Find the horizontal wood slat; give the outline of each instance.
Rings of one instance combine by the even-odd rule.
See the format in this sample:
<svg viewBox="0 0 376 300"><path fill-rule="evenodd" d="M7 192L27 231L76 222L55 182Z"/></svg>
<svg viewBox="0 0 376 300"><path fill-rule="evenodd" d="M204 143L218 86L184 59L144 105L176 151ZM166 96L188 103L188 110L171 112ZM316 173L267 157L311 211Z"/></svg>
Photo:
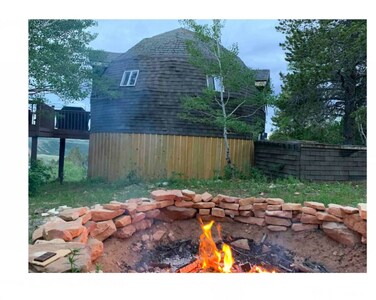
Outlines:
<svg viewBox="0 0 376 300"><path fill-rule="evenodd" d="M225 163L225 154L223 138L146 134L108 133L90 133L88 176L92 178L100 177L110 180L114 180L126 177L133 173L145 179L168 178L175 175L179 175L183 178L212 178L219 174L223 174ZM237 168L242 171L254 163L254 145L252 140L230 139L230 148L232 160Z"/></svg>

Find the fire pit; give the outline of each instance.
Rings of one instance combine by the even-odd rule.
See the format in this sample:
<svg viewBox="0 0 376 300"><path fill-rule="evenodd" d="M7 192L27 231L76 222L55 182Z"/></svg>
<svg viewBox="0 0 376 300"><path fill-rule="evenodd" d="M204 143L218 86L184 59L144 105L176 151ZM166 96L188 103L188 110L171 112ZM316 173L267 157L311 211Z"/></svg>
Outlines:
<svg viewBox="0 0 376 300"><path fill-rule="evenodd" d="M59 249L70 249L78 245L82 254L86 253L90 263L83 262L82 271L90 271L99 266L104 272L129 273L163 272L174 273L257 273L261 272L276 273L320 272L366 272L367 212L365 204L359 204L357 208L331 204L327 206L319 202L287 203L278 198L260 198L256 197L240 198L223 195L212 196L208 193L199 194L186 190L163 191L159 190L151 192L151 198L129 199L123 202L115 201L90 208L71 208L60 211L58 217L35 230L33 237L35 244L29 247L30 264L32 271L45 272L68 272L65 256L42 268L33 264L34 256L45 251L52 252Z"/></svg>

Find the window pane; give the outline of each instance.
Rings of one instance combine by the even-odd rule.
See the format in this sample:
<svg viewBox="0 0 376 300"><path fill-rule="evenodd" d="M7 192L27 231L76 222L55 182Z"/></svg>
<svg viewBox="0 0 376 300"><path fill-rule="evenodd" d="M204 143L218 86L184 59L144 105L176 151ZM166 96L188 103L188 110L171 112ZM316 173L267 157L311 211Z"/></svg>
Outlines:
<svg viewBox="0 0 376 300"><path fill-rule="evenodd" d="M137 74L138 76L138 71L132 71L132 73L129 80L128 85L134 86L136 84Z"/></svg>
<svg viewBox="0 0 376 300"><path fill-rule="evenodd" d="M129 71L125 71L123 75L122 81L121 84L122 86L126 86L129 78L130 77L130 73Z"/></svg>
<svg viewBox="0 0 376 300"><path fill-rule="evenodd" d="M214 87L215 91L219 91L217 92L223 91L222 81L221 78L217 77L214 77Z"/></svg>
<svg viewBox="0 0 376 300"><path fill-rule="evenodd" d="M214 78L211 76L207 76L207 85L209 89L214 90Z"/></svg>

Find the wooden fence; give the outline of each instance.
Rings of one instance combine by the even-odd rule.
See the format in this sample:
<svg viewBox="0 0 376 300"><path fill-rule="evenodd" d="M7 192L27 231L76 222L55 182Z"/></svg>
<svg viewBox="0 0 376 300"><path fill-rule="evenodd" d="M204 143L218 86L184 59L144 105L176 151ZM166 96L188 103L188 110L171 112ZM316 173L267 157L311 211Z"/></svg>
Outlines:
<svg viewBox="0 0 376 300"><path fill-rule="evenodd" d="M126 177L132 172L145 179L168 178L178 173L184 178L212 178L217 174L222 174L225 164L225 158L224 143L222 138L168 135L112 133L91 133L90 136L88 176L92 178L101 177L110 180L114 180ZM233 161L238 169L243 170L253 164L254 149L253 140L230 139L230 148Z"/></svg>

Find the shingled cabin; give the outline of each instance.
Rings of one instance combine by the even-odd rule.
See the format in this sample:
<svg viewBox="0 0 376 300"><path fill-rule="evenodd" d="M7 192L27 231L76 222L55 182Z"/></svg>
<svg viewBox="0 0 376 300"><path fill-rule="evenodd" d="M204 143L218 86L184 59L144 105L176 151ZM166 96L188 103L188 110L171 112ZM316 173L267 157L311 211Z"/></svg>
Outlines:
<svg viewBox="0 0 376 300"><path fill-rule="evenodd" d="M216 88L216 81L191 65L186 48L186 41L195 39L193 32L180 28L153 37L144 39L123 54L110 53L107 65L102 72L101 78L109 82L108 89L111 93L104 93L96 88L98 82L94 84L91 100L91 121L88 174L90 178L100 177L110 180L114 180L135 175L145 178L167 178L177 175L187 178L210 178L223 172L225 161L224 146L221 129L185 120L178 116L181 109L181 100L184 95L194 96L202 93L203 89L209 86ZM243 169L253 163L253 143L251 134L234 134L229 136L233 160L238 168ZM255 91L269 85L270 70L256 70L255 79ZM260 110L246 120L250 124L260 117L265 125L265 108ZM243 111L245 115L250 111Z"/></svg>

